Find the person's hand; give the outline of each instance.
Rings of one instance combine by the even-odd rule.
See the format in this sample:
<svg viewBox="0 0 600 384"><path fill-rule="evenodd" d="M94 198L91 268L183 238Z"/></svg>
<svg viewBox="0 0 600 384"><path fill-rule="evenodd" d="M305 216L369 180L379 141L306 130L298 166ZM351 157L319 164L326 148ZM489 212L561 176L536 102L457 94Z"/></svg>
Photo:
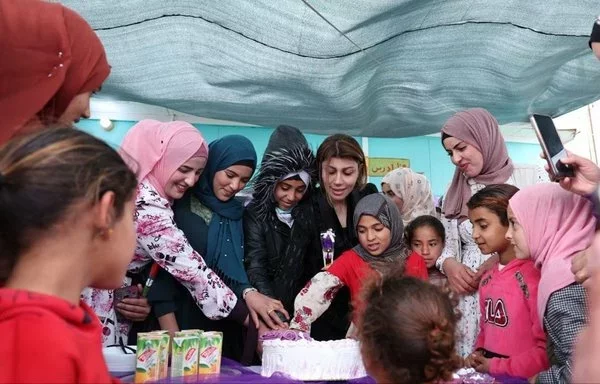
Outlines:
<svg viewBox="0 0 600 384"><path fill-rule="evenodd" d="M475 272L453 258L449 258L443 262L443 269L446 274L450 288L452 291L458 294L468 294L476 291L478 286L474 279Z"/></svg>
<svg viewBox="0 0 600 384"><path fill-rule="evenodd" d="M464 366L470 368L475 368L475 358L478 356L482 356L482 352L479 350L477 350L473 352L468 356L464 359Z"/></svg>
<svg viewBox="0 0 600 384"><path fill-rule="evenodd" d="M600 59L600 42L593 42L591 43L592 49L594 53L598 59L599 61Z"/></svg>
<svg viewBox="0 0 600 384"><path fill-rule="evenodd" d="M115 306L116 311L120 313L127 319L133 321L144 321L147 317L151 311L151 307L148 302L146 298L141 297L139 298L125 298ZM138 289L141 295L143 287L138 283Z"/></svg>
<svg viewBox="0 0 600 384"><path fill-rule="evenodd" d="M582 284L587 290L590 286L590 280L589 282L590 273L588 265L588 260L592 255L594 251L592 245L586 249L577 253L572 259L571 272L574 274L576 282Z"/></svg>
<svg viewBox="0 0 600 384"><path fill-rule="evenodd" d="M261 336L270 331L271 329L267 326L261 320L258 329L258 336L257 349L257 353L260 358L262 358L262 351L263 353L262 345Z"/></svg>
<svg viewBox="0 0 600 384"><path fill-rule="evenodd" d="M561 162L566 165L571 165L574 171L574 177L568 177L559 181L559 184L566 190L584 196L595 192L600 184L600 167L590 160L567 151L567 157L561 159ZM549 174L549 167L546 163L545 168ZM545 155L542 153L541 157L545 159Z"/></svg>
<svg viewBox="0 0 600 384"><path fill-rule="evenodd" d="M358 328L355 326L354 322L351 322L348 330L346 334L346 338L358 340L359 338Z"/></svg>
<svg viewBox="0 0 600 384"><path fill-rule="evenodd" d="M287 326L279 317L275 311L279 311L289 320L289 315L281 302L264 295L256 291L251 291L246 294L245 300L251 317L257 329L260 327L260 320L264 321L267 326L271 329L276 329L287 328Z"/></svg>
<svg viewBox="0 0 600 384"><path fill-rule="evenodd" d="M473 368L477 371L481 373L489 373L489 369L490 359L484 357L483 354L478 354L473 357Z"/></svg>
<svg viewBox="0 0 600 384"><path fill-rule="evenodd" d="M589 269L592 276L588 279L589 283L588 291L589 297L589 321L587 326L580 334L574 348L572 383L588 383L597 382L600 377L600 364L597 363L600 359L600 271L595 264L596 259L600 257L600 233L597 233L590 254L590 263L593 267Z"/></svg>
<svg viewBox="0 0 600 384"><path fill-rule="evenodd" d="M498 254L494 254L488 258L478 269L474 277L474 280L478 286L484 273L488 271L499 261L499 257Z"/></svg>
<svg viewBox="0 0 600 384"><path fill-rule="evenodd" d="M538 376L538 374L535 375L527 380L529 381L528 382L531 384L535 384Z"/></svg>

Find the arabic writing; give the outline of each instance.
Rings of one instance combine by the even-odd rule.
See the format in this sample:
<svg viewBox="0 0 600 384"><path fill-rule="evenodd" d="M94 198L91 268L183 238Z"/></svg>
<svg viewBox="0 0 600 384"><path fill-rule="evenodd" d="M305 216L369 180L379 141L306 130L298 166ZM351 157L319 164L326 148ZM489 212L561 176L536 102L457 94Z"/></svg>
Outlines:
<svg viewBox="0 0 600 384"><path fill-rule="evenodd" d="M388 173L397 168L410 168L410 159L394 158L368 158L367 162L368 166L368 176L375 177L380 177L384 176Z"/></svg>

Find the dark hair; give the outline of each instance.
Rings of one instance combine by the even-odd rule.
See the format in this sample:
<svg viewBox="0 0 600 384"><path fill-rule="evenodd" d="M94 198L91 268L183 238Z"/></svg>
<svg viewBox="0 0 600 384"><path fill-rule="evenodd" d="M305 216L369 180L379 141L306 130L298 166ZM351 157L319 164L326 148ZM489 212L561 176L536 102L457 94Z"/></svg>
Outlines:
<svg viewBox="0 0 600 384"><path fill-rule="evenodd" d="M323 185L322 174L322 166L324 161L334 157L350 159L356 161L358 165L358 173L359 173L356 187L361 188L367 183L367 169L365 155L359 143L351 136L344 134L336 134L326 138L321 144L318 149L316 159L319 176L319 180L322 186Z"/></svg>
<svg viewBox="0 0 600 384"><path fill-rule="evenodd" d="M19 257L24 252L45 232L67 217L74 205L84 203L94 204L108 191L114 192L115 196L114 206L116 218L120 218L123 213L125 203L132 198L137 186L136 176L117 152L105 143L84 132L71 128L53 128L13 139L0 148L0 283L6 281Z"/></svg>
<svg viewBox="0 0 600 384"><path fill-rule="evenodd" d="M467 203L467 207L471 210L480 207L484 207L495 213L499 218L502 225L508 227L509 225L507 213L509 199L520 190L516 187L508 184L493 184L487 186L473 195Z"/></svg>
<svg viewBox="0 0 600 384"><path fill-rule="evenodd" d="M406 228L405 233L406 240L409 247L412 242L414 235L415 231L419 228L424 227L431 227L442 240L445 243L445 229L443 225L439 219L433 216L429 215L423 215L416 218L410 222Z"/></svg>
<svg viewBox="0 0 600 384"><path fill-rule="evenodd" d="M362 188L360 191L363 196L365 196L371 194L379 193L378 189L376 185L372 183L366 183Z"/></svg>
<svg viewBox="0 0 600 384"><path fill-rule="evenodd" d="M365 287L362 298L365 306L358 317L358 328L362 354L369 368L369 364L377 364L381 370L386 372L386 379L396 383L420 383L446 381L452 379L452 372L460 366L460 360L455 351L455 339L458 316L449 297L437 287L422 280L403 276L401 272L393 271L381 277L375 277Z"/></svg>
<svg viewBox="0 0 600 384"><path fill-rule="evenodd" d="M441 138L442 146L444 146L443 144L444 140L451 137L454 137L442 131L441 134Z"/></svg>

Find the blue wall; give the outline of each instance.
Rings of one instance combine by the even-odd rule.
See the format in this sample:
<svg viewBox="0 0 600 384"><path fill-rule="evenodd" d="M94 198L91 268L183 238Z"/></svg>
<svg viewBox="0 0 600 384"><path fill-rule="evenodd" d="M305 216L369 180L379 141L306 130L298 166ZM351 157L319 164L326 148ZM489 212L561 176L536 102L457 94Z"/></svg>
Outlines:
<svg viewBox="0 0 600 384"><path fill-rule="evenodd" d="M409 159L411 167L415 172L423 172L430 181L432 185L434 195L439 196L443 194L453 175L454 168L442 146L438 137L421 136L417 137L392 139L388 138L368 138L369 157L396 157ZM260 159L265 150L272 128L195 124L209 142L225 135L232 134L240 134L249 138L253 143ZM137 122L134 121L113 121L115 128L109 132L104 131L100 126L98 120L82 120L77 125L80 129L99 137L116 147L120 144L128 129ZM509 154L515 163L536 164L541 164L543 160L539 159L540 147L536 144L514 143L509 142L507 145ZM326 136L313 134L306 134L309 144L315 151ZM380 187L381 177L371 177L370 181ZM360 144L362 138L356 137Z"/></svg>

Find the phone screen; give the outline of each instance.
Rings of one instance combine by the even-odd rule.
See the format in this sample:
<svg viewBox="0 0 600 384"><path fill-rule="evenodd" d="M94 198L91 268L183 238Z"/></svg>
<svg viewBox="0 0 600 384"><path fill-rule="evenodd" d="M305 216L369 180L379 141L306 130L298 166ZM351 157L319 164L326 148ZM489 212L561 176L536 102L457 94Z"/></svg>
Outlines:
<svg viewBox="0 0 600 384"><path fill-rule="evenodd" d="M553 157L560 153L564 148L562 142L558 133L552 120L549 116L537 115L533 115L541 135L551 157Z"/></svg>

